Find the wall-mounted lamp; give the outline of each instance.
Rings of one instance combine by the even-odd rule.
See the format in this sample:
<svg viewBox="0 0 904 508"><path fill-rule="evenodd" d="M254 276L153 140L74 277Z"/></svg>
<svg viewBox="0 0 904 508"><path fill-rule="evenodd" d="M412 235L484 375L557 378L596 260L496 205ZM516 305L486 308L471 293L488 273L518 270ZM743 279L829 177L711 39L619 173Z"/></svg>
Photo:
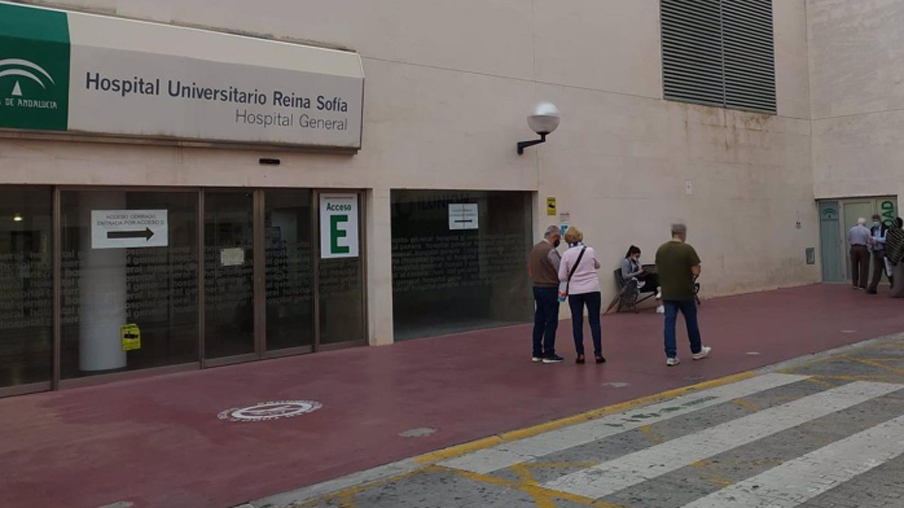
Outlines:
<svg viewBox="0 0 904 508"><path fill-rule="evenodd" d="M23 218L21 214L17 213L15 215L14 213L13 220L15 222L22 222L23 220Z"/></svg>
<svg viewBox="0 0 904 508"><path fill-rule="evenodd" d="M525 148L546 142L546 136L556 130L560 123L560 117L558 108L552 103L543 101L537 104L534 109L533 113L527 117L527 122L530 128L536 133L540 135L540 139L537 140L525 141L517 143L517 150L519 155L523 154Z"/></svg>

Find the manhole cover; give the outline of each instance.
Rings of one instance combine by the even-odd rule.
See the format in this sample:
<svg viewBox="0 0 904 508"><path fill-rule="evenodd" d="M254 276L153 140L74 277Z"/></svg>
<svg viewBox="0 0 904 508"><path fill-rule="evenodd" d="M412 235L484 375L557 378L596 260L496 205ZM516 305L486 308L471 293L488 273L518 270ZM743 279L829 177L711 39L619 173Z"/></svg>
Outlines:
<svg viewBox="0 0 904 508"><path fill-rule="evenodd" d="M258 403L251 406L240 408L233 408L220 412L218 416L219 420L226 420L236 422L250 422L267 421L285 418L291 418L315 411L323 406L321 403L314 401L292 400L276 401Z"/></svg>

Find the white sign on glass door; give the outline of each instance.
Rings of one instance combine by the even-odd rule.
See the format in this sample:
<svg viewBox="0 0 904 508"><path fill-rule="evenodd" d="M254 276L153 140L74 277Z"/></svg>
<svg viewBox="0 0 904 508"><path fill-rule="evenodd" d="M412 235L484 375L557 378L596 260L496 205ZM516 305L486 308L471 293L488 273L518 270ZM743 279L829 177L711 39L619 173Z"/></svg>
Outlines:
<svg viewBox="0 0 904 508"><path fill-rule="evenodd" d="M468 204L449 204L449 230L474 230L478 229L478 204L474 203Z"/></svg>
<svg viewBox="0 0 904 508"><path fill-rule="evenodd" d="M92 249L138 248L163 247L168 246L168 210L91 210Z"/></svg>
<svg viewBox="0 0 904 508"><path fill-rule="evenodd" d="M358 212L358 194L352 193L348 194L320 194L320 221L321 259L346 258L355 258L359 256Z"/></svg>

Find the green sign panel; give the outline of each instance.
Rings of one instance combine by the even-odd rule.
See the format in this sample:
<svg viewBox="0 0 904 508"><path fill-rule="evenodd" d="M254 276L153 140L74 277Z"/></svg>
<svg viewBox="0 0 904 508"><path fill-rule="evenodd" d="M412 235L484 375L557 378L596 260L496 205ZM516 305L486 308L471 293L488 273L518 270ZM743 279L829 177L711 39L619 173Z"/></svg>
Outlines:
<svg viewBox="0 0 904 508"><path fill-rule="evenodd" d="M895 201L889 200L882 200L879 205L881 217L883 222L890 223L894 221L897 216L896 207Z"/></svg>
<svg viewBox="0 0 904 508"><path fill-rule="evenodd" d="M55 130L65 131L68 127L68 110L70 63L70 43L67 17L65 13L4 4L0 4L0 128Z"/></svg>
<svg viewBox="0 0 904 508"><path fill-rule="evenodd" d="M320 198L321 238L321 259L344 258L354 258L359 256L358 229L358 194L351 193L349 194L322 194Z"/></svg>

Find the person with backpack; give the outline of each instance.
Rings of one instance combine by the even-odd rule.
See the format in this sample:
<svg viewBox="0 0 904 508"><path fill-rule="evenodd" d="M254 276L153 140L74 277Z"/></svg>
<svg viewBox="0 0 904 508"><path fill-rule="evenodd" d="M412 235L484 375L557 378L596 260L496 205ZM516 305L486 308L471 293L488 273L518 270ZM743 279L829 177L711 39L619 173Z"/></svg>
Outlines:
<svg viewBox="0 0 904 508"><path fill-rule="evenodd" d="M569 246L568 250L563 254L559 270L560 289L559 294L560 301L568 300L572 315L572 323L577 365L586 363L583 337L583 310L587 308L596 364L606 363L606 359L602 354L601 325L601 292L598 273L600 266L595 250L583 244L583 234L577 227L570 227L565 233L564 237Z"/></svg>

